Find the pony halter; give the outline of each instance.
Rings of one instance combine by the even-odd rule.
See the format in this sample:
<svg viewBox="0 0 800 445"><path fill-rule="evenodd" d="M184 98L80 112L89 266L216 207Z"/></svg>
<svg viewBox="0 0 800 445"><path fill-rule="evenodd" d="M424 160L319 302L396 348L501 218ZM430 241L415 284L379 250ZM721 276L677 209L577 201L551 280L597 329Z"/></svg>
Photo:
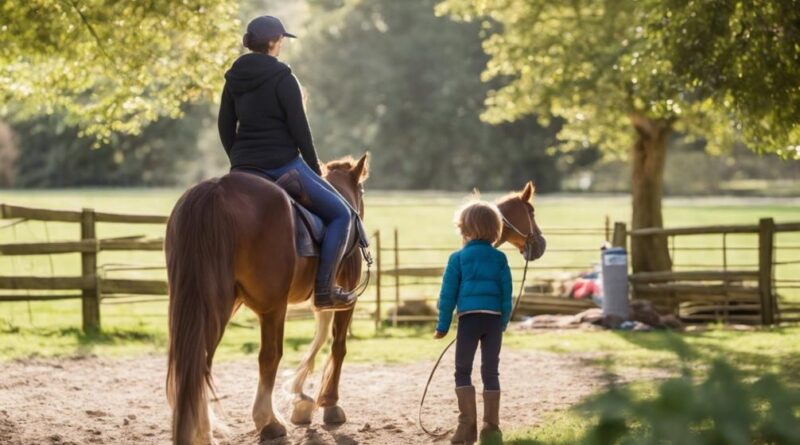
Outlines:
<svg viewBox="0 0 800 445"><path fill-rule="evenodd" d="M527 235L525 234L508 220L501 212L501 216L503 224L522 237L527 241L527 240L532 239L534 235L533 231Z"/></svg>
<svg viewBox="0 0 800 445"><path fill-rule="evenodd" d="M523 255L526 260L526 266L528 261L537 259L537 255L535 253L534 248L536 241L536 230L533 221L530 221L531 231L527 234L524 233L512 223L501 213L503 224L524 239L524 246Z"/></svg>

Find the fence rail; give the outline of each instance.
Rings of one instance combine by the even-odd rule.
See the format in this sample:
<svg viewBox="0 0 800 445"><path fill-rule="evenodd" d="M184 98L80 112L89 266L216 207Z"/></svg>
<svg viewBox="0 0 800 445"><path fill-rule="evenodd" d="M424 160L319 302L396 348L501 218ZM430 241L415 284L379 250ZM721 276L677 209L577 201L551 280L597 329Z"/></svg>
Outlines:
<svg viewBox="0 0 800 445"><path fill-rule="evenodd" d="M24 276L0 277L0 290L77 290L81 293L65 293L41 295L1 295L0 301L35 301L80 298L82 302L83 331L91 331L100 329L100 301L103 294L127 294L166 295L167 283L162 280L139 280L107 279L99 276L98 271L102 271L102 267L98 267L97 256L100 251L157 251L163 249L163 240L134 237L96 239L96 223L149 224L165 224L168 218L162 215L119 214L100 212L86 208L79 212L73 211L42 209L0 204L0 218L9 219L80 223L81 240L60 242L0 244L0 255L42 255L76 253L81 254L81 276Z"/></svg>
<svg viewBox="0 0 800 445"><path fill-rule="evenodd" d="M775 290L800 288L800 280L789 278L775 279L775 267L798 264L800 260L791 259L775 260L775 252L780 248L790 251L800 250L797 242L778 247L775 242L776 233L800 232L800 223L776 223L771 219L763 219L754 224L628 230L624 222L611 225L607 217L604 227L557 228L545 231L551 238L549 253L577 254L597 252L597 248L557 247L552 238L573 236L582 237L592 236L615 245L626 246L631 237L664 236L669 239L673 258L677 252L722 251L722 265L682 262L679 267L704 270L679 270L630 274L632 297L652 299L660 307L675 312L686 320L774 323L800 320L800 304L780 301ZM85 209L81 211L52 210L0 204L0 218L16 220L6 227L22 221L50 221L79 224L81 239L0 244L0 256L75 254L81 255L81 274L76 276L0 276L0 302L78 299L82 301L83 328L88 331L100 328L100 301L107 298L116 302L162 298L168 293L166 280L107 278L105 272L123 270L163 270L165 265L98 264L97 254L106 251L161 251L164 239L141 236L98 238L95 231L98 223L121 224L165 224L168 218L162 215L115 214ZM432 320L433 314L401 314L399 308L409 297L405 291L408 286L437 286L444 270L443 263L408 262L404 255L429 253L438 255L453 250L453 246L402 245L397 229L385 241L378 230L374 235L375 271L373 287L375 293L374 310L370 315L378 328L384 321L387 313L390 322ZM520 308L527 313L575 313L593 306L590 301L559 298L544 289L554 283L544 282L539 286L527 286ZM675 247L675 238L702 235L722 236L722 246L709 245ZM534 266L537 271L575 271L588 269L590 264L560 263ZM758 252L757 261L752 264L735 264L728 259L728 252ZM758 240L750 245L728 246L727 236L756 235ZM43 291L24 295L19 291ZM512 265L512 270L519 271L521 267ZM387 306L394 306L393 312L386 310Z"/></svg>
<svg viewBox="0 0 800 445"><path fill-rule="evenodd" d="M722 246L715 249L722 251L722 263L717 270L635 273L629 277L633 287L633 296L655 300L659 308L677 313L687 320L700 321L722 320L728 322L758 322L765 325L771 325L783 321L796 321L793 308L779 299L775 287L790 288L775 278L775 266L795 264L795 261L776 261L776 251L783 247L775 245L775 238L778 233L800 232L800 223L786 223L776 224L772 218L762 218L758 224L728 225L717 225L693 227L636 229L630 232L629 237L659 236L669 238L673 263L675 255L675 238L680 237L702 235L718 235L722 237ZM731 264L728 260L728 251L758 251L757 265ZM727 246L729 235L755 235L758 239L750 246ZM710 265L686 264L681 267L714 267ZM624 223L619 229L624 231ZM685 247L680 250L691 250Z"/></svg>
<svg viewBox="0 0 800 445"><path fill-rule="evenodd" d="M435 245L401 244L399 231L395 228L392 232L383 235L378 231L375 236L378 241L375 245L378 280L376 286L377 300L392 304L384 320L381 315L381 306L374 315L376 327L386 320L394 326L402 322L434 321L437 317L432 306L435 302L447 258L445 254L457 249L457 245ZM603 225L578 227L542 228L548 238L548 257L559 254L575 255L597 253L601 244L610 241L612 230L610 219L606 217ZM553 279L537 279L543 285L530 285L531 275L520 304L519 314L574 313L596 306L589 300L575 300L555 297L551 290ZM585 271L592 266L587 263L580 265L571 260L542 265L538 263L531 266L537 273L548 272L570 272ZM553 239L577 238L583 245L586 239L596 238L596 248L561 246ZM505 248L511 261L511 272L519 272L523 270L515 250ZM435 257L440 259L432 263L429 257ZM418 261L421 255L426 261ZM424 314L414 313L420 309Z"/></svg>

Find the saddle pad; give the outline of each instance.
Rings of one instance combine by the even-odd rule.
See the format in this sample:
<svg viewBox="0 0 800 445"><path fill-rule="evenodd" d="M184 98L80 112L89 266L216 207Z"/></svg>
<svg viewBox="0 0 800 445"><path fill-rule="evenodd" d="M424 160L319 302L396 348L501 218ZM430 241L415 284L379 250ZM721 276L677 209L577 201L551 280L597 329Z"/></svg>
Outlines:
<svg viewBox="0 0 800 445"><path fill-rule="evenodd" d="M319 255L319 247L325 234L325 226L321 218L311 212L296 201L292 200L292 204L295 218L295 237L296 249L299 256L306 257L313 257Z"/></svg>
<svg viewBox="0 0 800 445"><path fill-rule="evenodd" d="M295 240L297 255L303 257L312 257L319 256L319 249L326 232L326 227L320 217L315 214L292 199L291 202L293 207L295 224ZM345 252L348 254L356 247L369 247L368 240L360 218L353 213L353 230L350 231L346 244Z"/></svg>

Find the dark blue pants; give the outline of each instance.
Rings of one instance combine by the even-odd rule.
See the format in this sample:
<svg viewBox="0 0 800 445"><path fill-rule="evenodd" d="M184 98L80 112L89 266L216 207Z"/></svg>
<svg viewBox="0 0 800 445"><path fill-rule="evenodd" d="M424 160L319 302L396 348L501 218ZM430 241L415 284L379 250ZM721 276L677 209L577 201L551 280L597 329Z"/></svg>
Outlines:
<svg viewBox="0 0 800 445"><path fill-rule="evenodd" d="M290 170L297 170L304 191L308 196L311 204L308 208L326 223L326 232L320 250L318 270L315 285L315 293L329 293L335 282L336 267L339 263L346 247L345 244L349 238L352 224L351 209L338 192L326 181L315 173L299 155L292 161L281 167L262 171L267 176L274 181Z"/></svg>
<svg viewBox="0 0 800 445"><path fill-rule="evenodd" d="M458 322L455 358L456 367L455 376L456 387L471 386L471 376L474 358L479 344L481 348L481 374L484 390L500 390L498 366L499 368L499 356L501 348L503 331L502 319L500 315L481 313L473 313L460 316Z"/></svg>

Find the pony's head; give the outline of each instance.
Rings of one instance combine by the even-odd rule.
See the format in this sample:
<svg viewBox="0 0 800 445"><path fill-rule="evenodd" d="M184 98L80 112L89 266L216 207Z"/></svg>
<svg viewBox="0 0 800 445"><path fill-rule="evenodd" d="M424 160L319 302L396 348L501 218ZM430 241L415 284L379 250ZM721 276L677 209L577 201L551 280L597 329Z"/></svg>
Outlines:
<svg viewBox="0 0 800 445"><path fill-rule="evenodd" d="M519 249L520 253L524 255L527 260L536 260L544 253L545 241L535 219L535 210L532 202L535 194L535 185L529 181L523 190L518 192L513 192L497 200L497 206L503 218L503 230L500 238L496 243L497 247L504 242L508 242Z"/></svg>
<svg viewBox="0 0 800 445"><path fill-rule="evenodd" d="M350 156L324 164L323 169L323 177L357 210L363 219L364 214L363 191L363 182L368 178L368 154L365 153L360 159L356 161Z"/></svg>

